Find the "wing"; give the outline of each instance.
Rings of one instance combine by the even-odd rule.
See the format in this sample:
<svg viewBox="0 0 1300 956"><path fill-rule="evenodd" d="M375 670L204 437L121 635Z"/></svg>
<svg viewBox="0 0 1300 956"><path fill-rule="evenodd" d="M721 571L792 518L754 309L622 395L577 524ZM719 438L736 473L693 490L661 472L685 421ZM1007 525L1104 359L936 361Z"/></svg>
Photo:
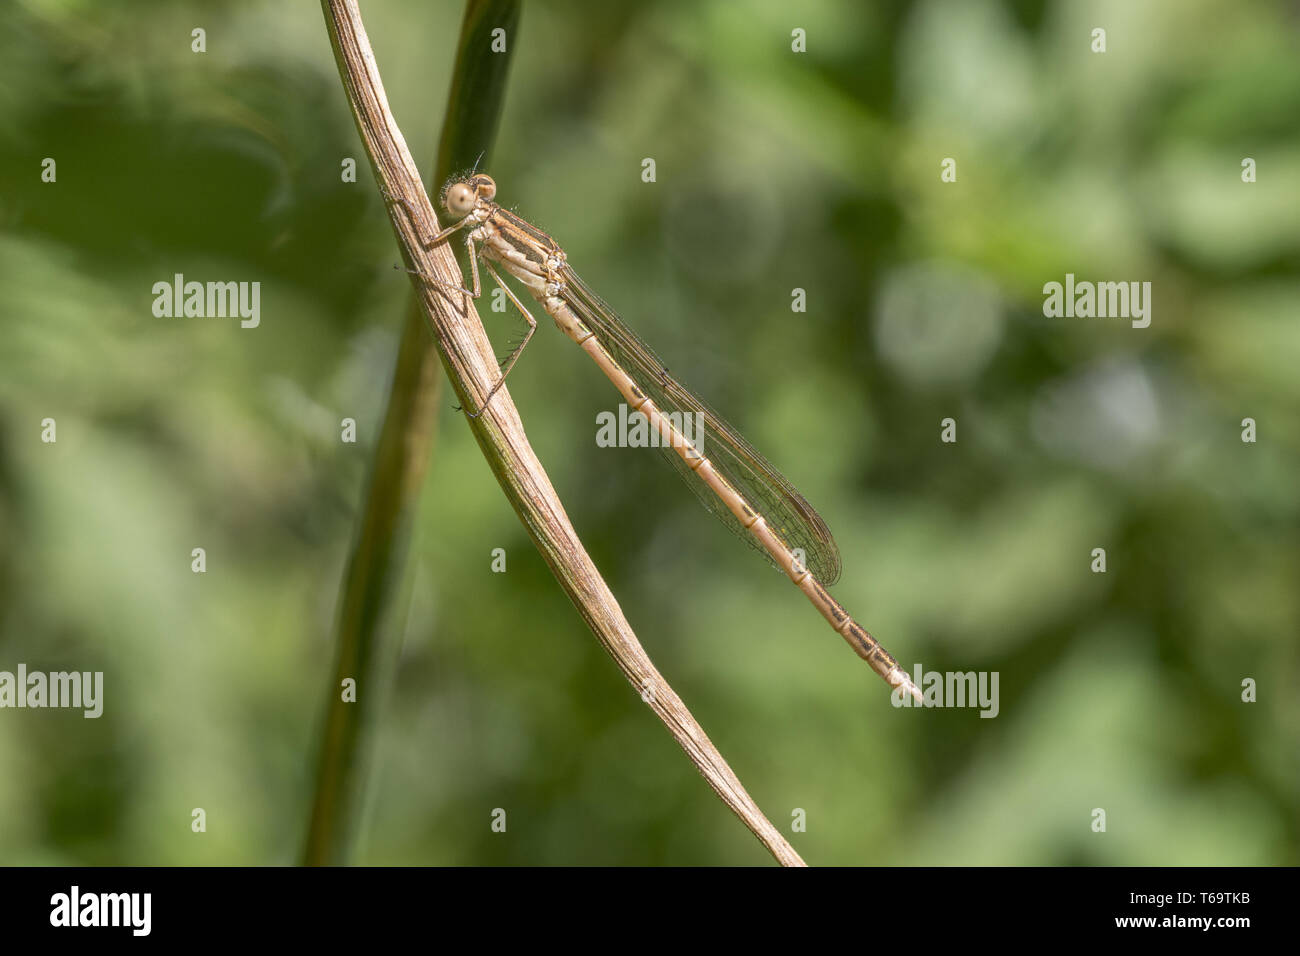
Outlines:
<svg viewBox="0 0 1300 956"><path fill-rule="evenodd" d="M806 566L822 584L830 586L839 578L842 566L838 549L824 521L798 491L730 425L668 373L664 365L647 345L619 319L615 312L589 288L566 264L560 270L566 286L561 296L644 391L666 413L680 412L696 416L703 426L703 451L716 469L740 492L787 546L804 550ZM657 448L681 474L708 511L776 566L752 535L672 448Z"/></svg>

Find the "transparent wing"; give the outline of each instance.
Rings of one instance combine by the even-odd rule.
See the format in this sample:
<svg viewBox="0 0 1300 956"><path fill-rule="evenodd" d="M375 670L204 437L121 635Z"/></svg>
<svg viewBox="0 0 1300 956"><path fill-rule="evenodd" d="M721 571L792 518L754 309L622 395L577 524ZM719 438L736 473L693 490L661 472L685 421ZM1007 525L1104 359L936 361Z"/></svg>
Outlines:
<svg viewBox="0 0 1300 956"><path fill-rule="evenodd" d="M807 568L825 585L831 585L840 577L841 561L838 549L822 518L794 487L731 426L672 376L651 349L566 265L560 268L566 287L561 296L651 399L665 412L690 413L703 423L703 451L715 468L760 512L774 532L788 547L803 549ZM743 525L671 448L661 446L658 450L672 463L709 512L773 564L772 560Z"/></svg>

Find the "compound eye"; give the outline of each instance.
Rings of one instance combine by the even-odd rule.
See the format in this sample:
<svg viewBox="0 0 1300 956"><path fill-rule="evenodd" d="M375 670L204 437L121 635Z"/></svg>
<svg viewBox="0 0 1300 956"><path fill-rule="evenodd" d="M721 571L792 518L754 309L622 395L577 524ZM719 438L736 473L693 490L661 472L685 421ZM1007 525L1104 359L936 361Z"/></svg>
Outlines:
<svg viewBox="0 0 1300 956"><path fill-rule="evenodd" d="M473 210L476 200L476 191L466 183L457 183L448 189L444 202L447 210L450 214L458 218L466 216Z"/></svg>
<svg viewBox="0 0 1300 956"><path fill-rule="evenodd" d="M496 185L494 180L489 176L485 174L481 174L476 177L476 183L478 191L478 195L483 199L491 201L494 197L496 193Z"/></svg>

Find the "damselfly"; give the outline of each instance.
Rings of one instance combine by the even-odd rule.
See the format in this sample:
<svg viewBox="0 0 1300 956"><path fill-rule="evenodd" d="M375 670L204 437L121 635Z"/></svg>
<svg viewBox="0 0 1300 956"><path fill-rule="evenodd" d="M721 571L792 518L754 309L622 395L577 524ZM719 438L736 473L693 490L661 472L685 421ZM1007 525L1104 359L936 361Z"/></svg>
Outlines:
<svg viewBox="0 0 1300 956"><path fill-rule="evenodd" d="M921 693L896 661L825 589L839 577L841 566L838 549L824 521L791 484L727 423L673 377L655 355L569 267L565 253L552 237L495 203L496 183L484 173L450 181L442 193L442 205L457 221L426 240L432 246L463 229L471 266L472 289L457 289L475 298L482 293L478 265L480 253L485 267L529 325L526 334L501 365L501 378L491 389L477 415L486 407L536 330L537 322L499 275L494 262L521 282L567 336L587 352L635 411L644 415L664 451L711 512L763 553L799 587L830 624L890 686L921 700ZM678 425L688 416L702 426L706 450L697 449Z"/></svg>

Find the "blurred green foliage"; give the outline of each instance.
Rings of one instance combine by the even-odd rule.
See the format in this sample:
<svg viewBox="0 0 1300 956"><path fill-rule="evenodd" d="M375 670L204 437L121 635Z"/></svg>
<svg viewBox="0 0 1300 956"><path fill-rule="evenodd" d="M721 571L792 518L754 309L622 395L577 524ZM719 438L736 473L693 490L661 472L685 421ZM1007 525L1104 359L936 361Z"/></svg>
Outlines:
<svg viewBox="0 0 1300 956"><path fill-rule="evenodd" d="M644 643L769 816L787 832L794 807L809 818L793 842L811 863L1300 864L1300 374L1300 137L1295 5L1200 0L807 2L793 19L779 0L590 4L569 0L526 10L493 172L503 201L558 237L575 266L703 397L735 422L814 502L838 538L846 571L835 593L910 669L1000 672L1000 713L901 710L795 591L711 520L653 452L596 448L594 417L617 397L587 359L546 323L511 378L511 392L573 520ZM338 590L409 289L346 107L316 4L28 1L0 10L0 668L104 670L105 713L0 710L0 863L273 863L293 860L303 832ZM765 863L767 854L721 806L599 648L543 567L448 400L414 542L407 635L376 745L361 863ZM393 108L416 152L437 138L460 10L395 0L364 7ZM1153 282L1152 325L1043 318L1043 283L1079 278ZM262 323L153 317L151 286L174 275L262 283ZM484 308L503 349L520 324ZM360 443L339 442L341 418L358 420ZM958 420L958 443L939 442L940 419ZM343 158L358 159L360 183L340 182ZM491 549L507 550L508 573L490 573ZM940 183L942 158L957 159L958 182ZM1089 572L1094 547L1107 549L1107 574ZM792 28L807 30L808 53L790 52ZM1242 158L1258 161L1258 183L1241 183ZM207 810L207 833L190 832L191 808ZM791 289L807 289L808 312L791 313ZM193 547L207 549L207 573L190 572ZM57 160L57 183L40 182L42 158ZM1240 441L1244 417L1258 421L1258 443ZM45 417L57 419L58 443L40 442ZM488 828L495 807L508 811L508 833ZM1095 26L1107 29L1107 53L1089 50ZM208 52L191 53L190 30L202 26ZM1240 701L1245 677L1258 681L1258 703ZM656 159L657 183L640 181L643 158ZM1105 835L1089 828L1095 807L1108 812Z"/></svg>

